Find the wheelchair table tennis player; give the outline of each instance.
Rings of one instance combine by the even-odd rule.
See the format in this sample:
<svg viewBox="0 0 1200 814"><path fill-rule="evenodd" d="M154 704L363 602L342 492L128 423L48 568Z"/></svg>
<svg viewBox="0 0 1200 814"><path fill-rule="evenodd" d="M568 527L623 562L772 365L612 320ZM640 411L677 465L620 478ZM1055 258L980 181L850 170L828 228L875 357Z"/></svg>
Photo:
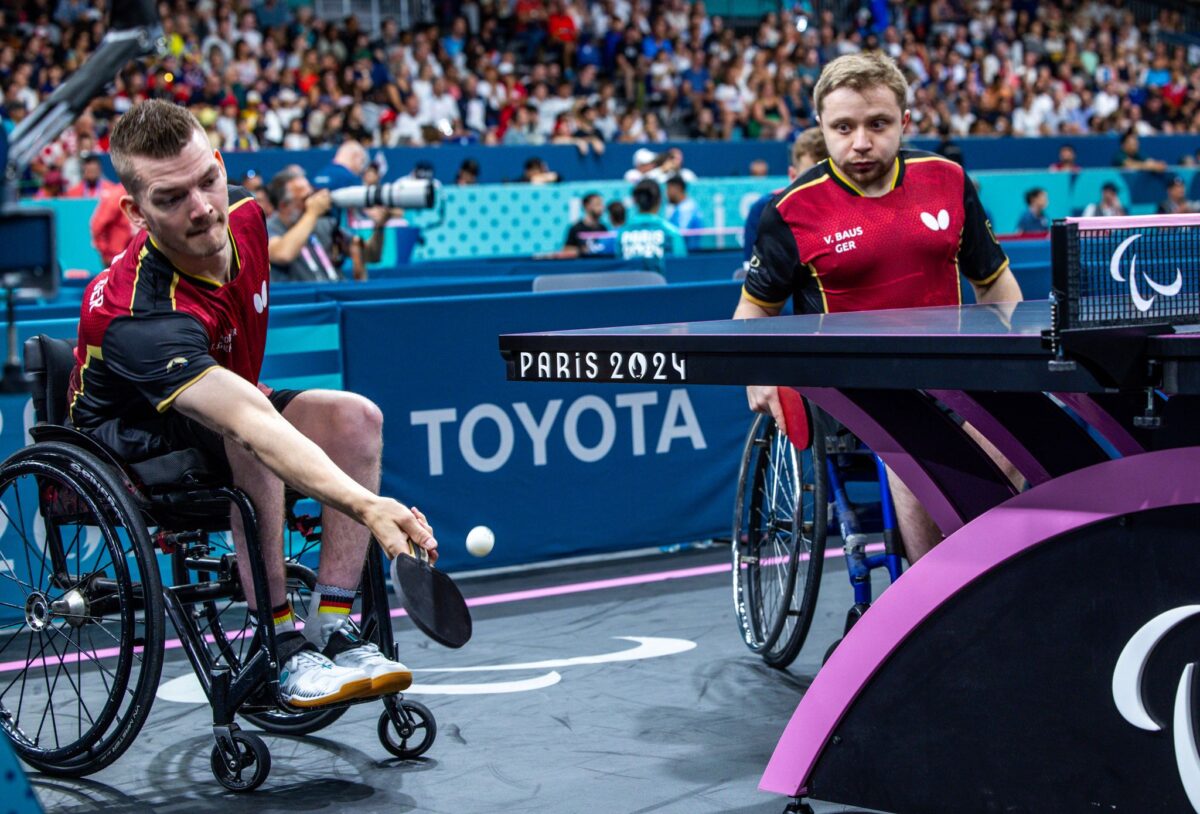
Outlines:
<svg viewBox="0 0 1200 814"><path fill-rule="evenodd" d="M839 57L825 67L814 89L814 103L829 157L799 176L766 206L734 319L776 316L791 298L799 314L960 304L959 273L967 279L980 303L1021 301L1021 290L984 214L975 189L959 165L932 153L900 148L901 136L909 121L906 79L892 60L880 54L858 54ZM939 530L906 487L889 471L888 477L907 558L913 564L942 538ZM751 410L770 414L786 433L786 421L776 387L753 385L746 389ZM978 433L970 433L1012 479L1019 476Z"/></svg>
<svg viewBox="0 0 1200 814"><path fill-rule="evenodd" d="M262 211L246 190L229 186L221 156L210 148L202 127L186 109L157 99L136 105L115 124L110 141L114 166L128 192L120 204L138 233L123 255L89 285L84 295L69 403L71 423L132 463L183 448L200 450L213 471L226 472L257 507L271 596L258 597L247 587L249 605L269 600L280 650L281 695L293 706L308 707L401 691L412 683L411 671L359 637L349 614L373 536L389 557L415 555L417 545L435 561L438 545L428 519L416 508L379 495L382 414L372 402L347 392L274 390L258 382L265 346L269 296L267 232ZM324 542L311 610L301 633L286 597L282 541L285 482L326 506ZM234 511L232 529L245 585L245 541L240 516Z"/></svg>

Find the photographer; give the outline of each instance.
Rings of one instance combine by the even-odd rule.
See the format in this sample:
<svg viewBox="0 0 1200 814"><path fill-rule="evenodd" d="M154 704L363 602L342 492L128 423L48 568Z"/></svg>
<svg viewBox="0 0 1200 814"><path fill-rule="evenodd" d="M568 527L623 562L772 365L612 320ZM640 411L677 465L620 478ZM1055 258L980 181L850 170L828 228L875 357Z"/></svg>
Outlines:
<svg viewBox="0 0 1200 814"><path fill-rule="evenodd" d="M272 281L334 282L342 279L341 268L346 257L350 257L354 280L367 280L366 262L377 262L382 254L383 236L389 213L386 207L375 207L363 210L376 226L368 242L342 229L334 218L327 216L333 205L331 193L326 189L315 191L301 169L293 166L282 170L274 176L268 186L268 196L276 211L266 222L269 239L268 247Z"/></svg>

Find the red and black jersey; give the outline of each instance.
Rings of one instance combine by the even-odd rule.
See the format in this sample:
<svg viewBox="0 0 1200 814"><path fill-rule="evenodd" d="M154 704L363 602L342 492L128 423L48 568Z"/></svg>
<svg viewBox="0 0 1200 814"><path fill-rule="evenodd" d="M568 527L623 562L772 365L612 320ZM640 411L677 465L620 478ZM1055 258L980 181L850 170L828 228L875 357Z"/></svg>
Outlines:
<svg viewBox="0 0 1200 814"><path fill-rule="evenodd" d="M123 254L85 288L69 394L69 416L74 425L99 437L117 451L154 444L151 439L127 437L153 431L159 418L183 390L220 365L257 384L264 354L268 316L269 265L264 214L252 195L240 187L230 187L228 228L233 247L231 280L224 285L178 270L144 230L136 235Z"/></svg>
<svg viewBox="0 0 1200 814"><path fill-rule="evenodd" d="M763 213L743 292L745 298L767 308L778 308L793 296L797 313L837 312L960 304L959 273L977 283L988 284L1008 268L1008 260L992 232L972 183L958 164L931 153L905 149L897 155L893 187L881 197L866 197L826 159L808 171L775 197Z"/></svg>

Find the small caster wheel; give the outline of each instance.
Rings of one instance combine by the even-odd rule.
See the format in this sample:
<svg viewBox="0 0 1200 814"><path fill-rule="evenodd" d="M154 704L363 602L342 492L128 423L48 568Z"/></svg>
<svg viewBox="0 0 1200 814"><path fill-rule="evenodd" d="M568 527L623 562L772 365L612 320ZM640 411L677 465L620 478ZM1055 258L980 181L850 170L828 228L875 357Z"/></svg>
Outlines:
<svg viewBox="0 0 1200 814"><path fill-rule="evenodd" d="M848 634L853 627L862 617L870 607L870 603L857 603L848 610L843 635Z"/></svg>
<svg viewBox="0 0 1200 814"><path fill-rule="evenodd" d="M211 754L211 769L218 782L228 790L236 792L248 792L258 788L266 779L271 767L271 758L268 748L262 739L251 733L238 731L231 735L236 751L236 755L227 755L219 743L214 745Z"/></svg>
<svg viewBox="0 0 1200 814"><path fill-rule="evenodd" d="M385 709L379 720L377 730L380 742L391 754L403 759L412 759L424 754L434 742L437 732L436 721L430 710L422 704L407 699L396 702L398 716L401 720L401 725L395 724L389 711ZM392 737L398 737L398 741Z"/></svg>
<svg viewBox="0 0 1200 814"><path fill-rule="evenodd" d="M825 665L843 639L839 638L830 645L826 651L822 660L822 666Z"/></svg>

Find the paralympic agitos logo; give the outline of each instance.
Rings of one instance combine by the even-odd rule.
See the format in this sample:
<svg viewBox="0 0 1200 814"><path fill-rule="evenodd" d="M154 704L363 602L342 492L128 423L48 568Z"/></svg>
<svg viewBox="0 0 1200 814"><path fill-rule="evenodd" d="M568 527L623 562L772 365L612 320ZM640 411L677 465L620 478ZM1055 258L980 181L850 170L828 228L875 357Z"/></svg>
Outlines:
<svg viewBox="0 0 1200 814"><path fill-rule="evenodd" d="M1141 275L1149 287L1156 293L1146 297L1142 296L1139 285L1136 268L1137 256L1135 252L1130 255L1128 279L1132 301L1135 307L1143 313L1149 310L1157 296L1173 297L1180 293L1183 282L1181 270L1177 267L1175 280L1167 285L1161 285L1143 271ZM1126 282L1126 277L1122 275L1121 267L1123 256L1131 245L1143 235L1139 233L1124 240L1117 248L1110 261L1110 273L1116 282Z"/></svg>
<svg viewBox="0 0 1200 814"><path fill-rule="evenodd" d="M1150 732L1160 732L1165 728L1148 713L1143 695L1143 675L1153 650L1170 631L1186 620L1200 613L1200 605L1187 605L1163 612L1146 623L1129 639L1119 656L1113 672L1112 683L1113 701L1120 715L1131 725ZM1178 684L1171 723L1172 737L1178 772L1186 794L1194 810L1200 813L1200 750L1198 750L1193 687L1197 663L1189 663L1183 669Z"/></svg>

